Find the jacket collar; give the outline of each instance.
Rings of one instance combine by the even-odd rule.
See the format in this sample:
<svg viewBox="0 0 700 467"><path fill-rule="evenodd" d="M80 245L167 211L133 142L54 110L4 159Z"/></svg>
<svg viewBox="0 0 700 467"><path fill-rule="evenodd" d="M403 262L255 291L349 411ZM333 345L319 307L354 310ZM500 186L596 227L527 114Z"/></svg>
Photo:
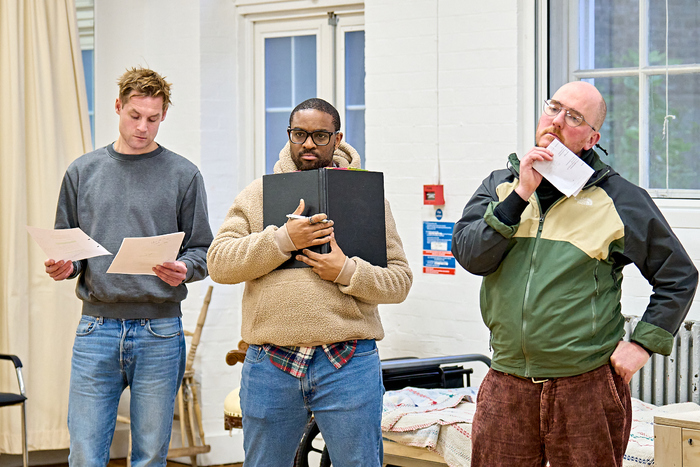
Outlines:
<svg viewBox="0 0 700 467"><path fill-rule="evenodd" d="M361 158L358 152L346 142L342 141L335 151L333 157L333 161L336 166L342 168L361 168ZM273 173L285 173L298 171L298 169L291 157L290 147L290 143L288 142L280 152L279 160L275 163Z"/></svg>

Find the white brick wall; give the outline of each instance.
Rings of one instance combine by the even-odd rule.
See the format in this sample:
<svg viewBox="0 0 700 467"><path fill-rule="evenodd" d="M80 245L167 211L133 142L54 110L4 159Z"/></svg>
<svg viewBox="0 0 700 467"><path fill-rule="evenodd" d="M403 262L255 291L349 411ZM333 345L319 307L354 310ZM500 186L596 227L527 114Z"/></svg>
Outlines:
<svg viewBox="0 0 700 467"><path fill-rule="evenodd" d="M424 356L479 352L488 354L488 332L481 320L478 304L479 279L459 269L454 277L422 274L422 223L432 211L422 206L422 185L435 183L436 161L440 159L441 181L445 187L445 221L457 221L469 197L491 170L505 166L506 157L517 146L518 84L518 8L516 2L490 2L475 8L473 3L458 1L413 1L400 4L390 0L366 3L366 36L367 168L385 172L387 193L415 277L412 291L404 304L380 307L387 337L379 345L384 358L409 355Z"/></svg>

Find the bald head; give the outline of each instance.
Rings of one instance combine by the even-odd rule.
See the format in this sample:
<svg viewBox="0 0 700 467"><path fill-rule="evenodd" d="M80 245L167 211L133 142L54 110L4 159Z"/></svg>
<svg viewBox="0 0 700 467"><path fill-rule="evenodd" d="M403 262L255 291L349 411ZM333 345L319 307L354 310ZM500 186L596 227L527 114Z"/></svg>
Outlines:
<svg viewBox="0 0 700 467"><path fill-rule="evenodd" d="M607 107L603 97L596 87L587 82L581 81L576 81L565 84L559 88L552 98L561 102L571 101L572 99L576 101L576 105L569 105L583 114L587 121L591 122L594 127L599 131L606 117ZM565 96L564 100L561 96Z"/></svg>

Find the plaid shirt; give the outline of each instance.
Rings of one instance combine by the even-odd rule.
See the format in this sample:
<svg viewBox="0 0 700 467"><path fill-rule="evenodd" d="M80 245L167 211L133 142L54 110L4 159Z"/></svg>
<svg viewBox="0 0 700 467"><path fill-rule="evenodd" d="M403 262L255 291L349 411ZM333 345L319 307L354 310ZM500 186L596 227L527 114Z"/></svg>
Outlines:
<svg viewBox="0 0 700 467"><path fill-rule="evenodd" d="M314 353L316 347L283 347L267 344L262 346L269 357L272 364L283 371L298 378L304 377ZM348 341L321 346L328 358L335 368L339 369L351 359L356 349L357 344L357 340Z"/></svg>

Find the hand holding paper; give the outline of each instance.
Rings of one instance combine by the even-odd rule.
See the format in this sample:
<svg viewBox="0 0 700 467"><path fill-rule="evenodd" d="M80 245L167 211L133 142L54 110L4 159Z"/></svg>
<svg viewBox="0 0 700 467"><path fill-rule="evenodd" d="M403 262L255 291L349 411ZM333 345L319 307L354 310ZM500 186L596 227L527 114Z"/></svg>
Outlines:
<svg viewBox="0 0 700 467"><path fill-rule="evenodd" d="M184 231L175 233L151 237L129 238L124 238L122 244L107 273L124 274L157 275L153 270L156 265L175 261L181 244L184 238Z"/></svg>
<svg viewBox="0 0 700 467"><path fill-rule="evenodd" d="M555 155L551 162L539 161L534 162L533 166L538 172L567 197L574 196L578 194L592 174L594 170L558 140L554 139L547 148Z"/></svg>
<svg viewBox="0 0 700 467"><path fill-rule="evenodd" d="M56 262L63 261L76 261L88 258L105 255L110 255L112 254L98 243L92 239L79 228L65 229L45 229L29 226L25 226L28 232L44 252L48 258Z"/></svg>

